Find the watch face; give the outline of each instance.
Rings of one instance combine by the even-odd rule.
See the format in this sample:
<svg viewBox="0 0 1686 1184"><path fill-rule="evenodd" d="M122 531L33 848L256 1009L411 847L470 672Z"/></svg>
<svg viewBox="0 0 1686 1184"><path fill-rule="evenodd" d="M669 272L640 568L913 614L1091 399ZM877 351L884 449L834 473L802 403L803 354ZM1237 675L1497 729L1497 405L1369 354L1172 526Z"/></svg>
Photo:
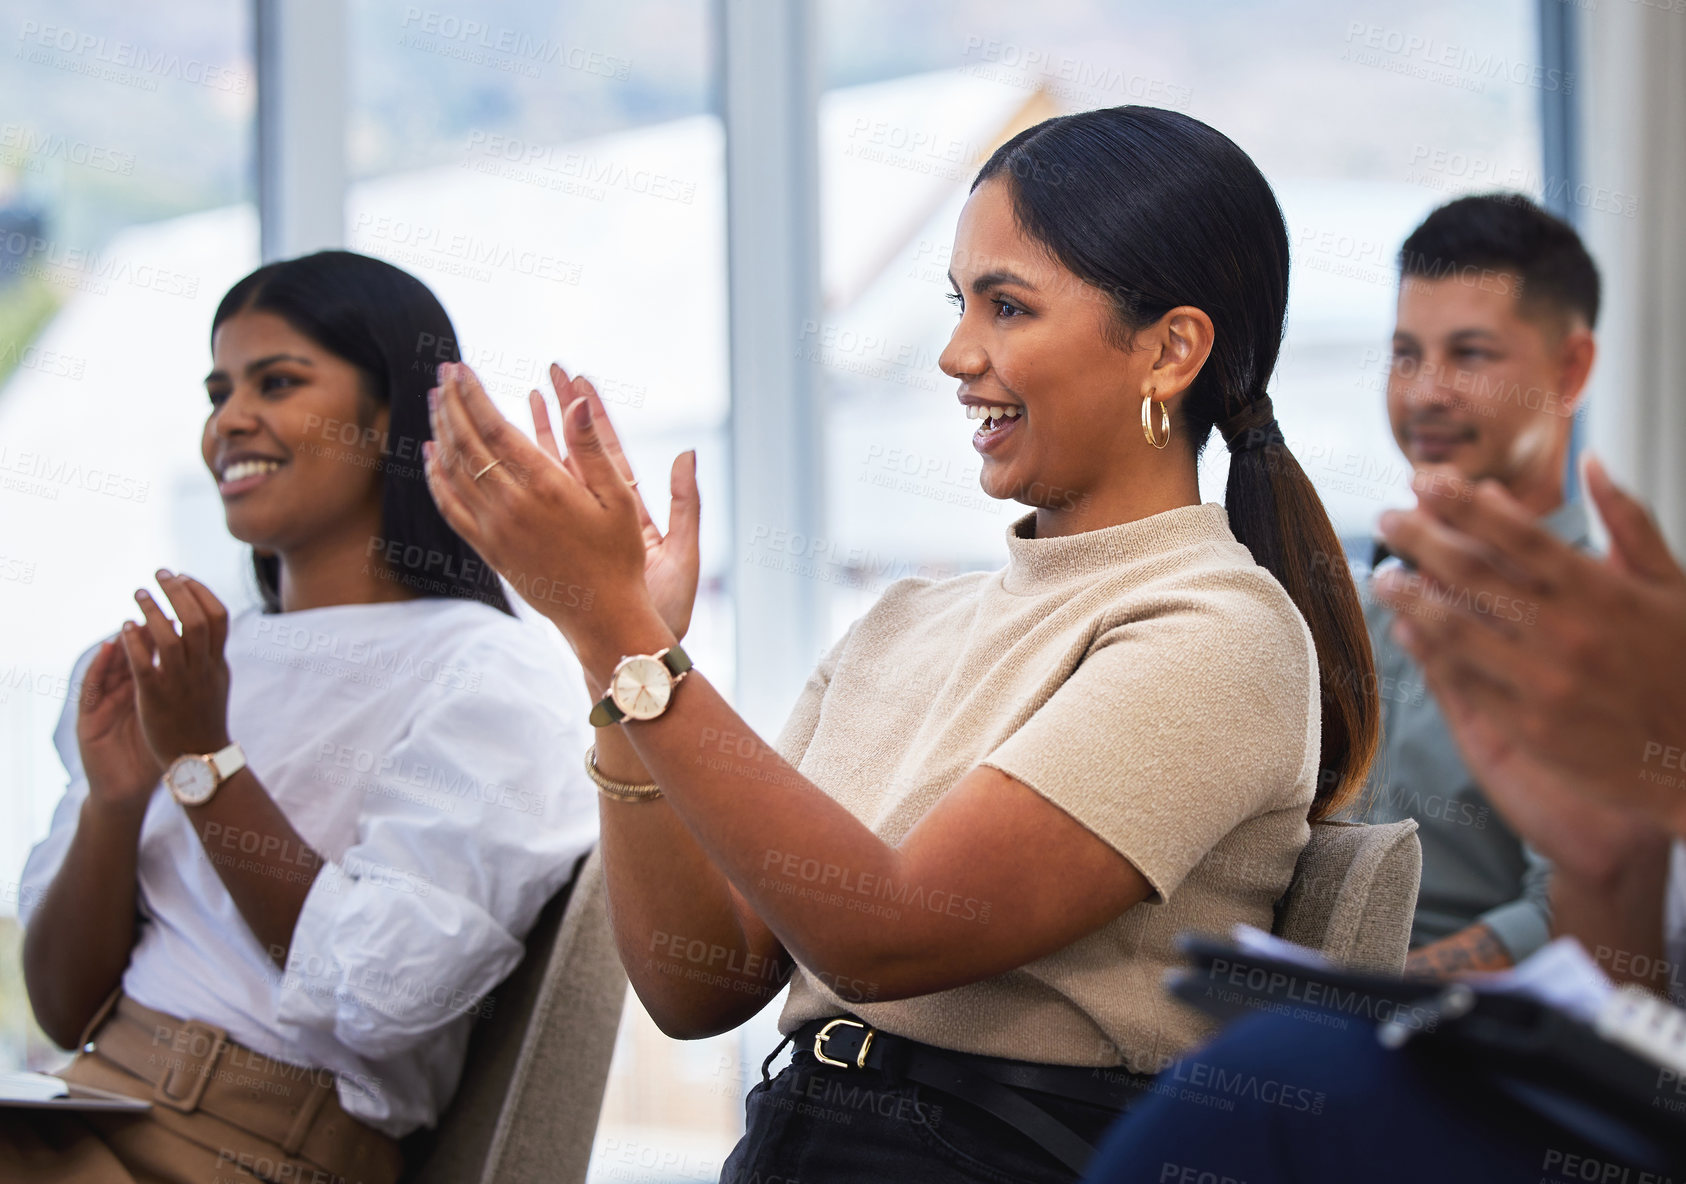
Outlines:
<svg viewBox="0 0 1686 1184"><path fill-rule="evenodd" d="M672 676L661 661L647 656L636 656L623 662L616 670L610 688L610 694L615 704L626 717L639 720L655 718L665 710L672 692Z"/></svg>
<svg viewBox="0 0 1686 1184"><path fill-rule="evenodd" d="M177 799L187 804L198 804L208 800L218 783L215 774L206 761L199 756L184 756L172 764L166 775L166 780L172 792Z"/></svg>

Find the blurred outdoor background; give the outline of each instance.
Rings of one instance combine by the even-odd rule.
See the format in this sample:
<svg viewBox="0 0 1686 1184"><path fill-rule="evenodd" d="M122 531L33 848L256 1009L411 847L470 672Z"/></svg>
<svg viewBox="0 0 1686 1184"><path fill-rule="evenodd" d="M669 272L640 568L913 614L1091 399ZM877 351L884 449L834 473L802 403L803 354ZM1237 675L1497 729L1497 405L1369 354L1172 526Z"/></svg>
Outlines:
<svg viewBox="0 0 1686 1184"><path fill-rule="evenodd" d="M436 290L456 323L465 354L512 417L553 358L596 379L659 519L669 462L696 446L704 500L704 599L687 646L717 684L733 686L769 735L815 657L894 578L1000 566L1003 530L1022 509L981 495L970 431L936 362L953 321L945 272L956 216L978 163L1008 136L1052 114L1132 102L1171 107L1216 125L1252 155L1277 190L1294 249L1288 337L1271 390L1284 430L1356 556L1382 508L1410 500L1382 408L1399 241L1433 206L1461 193L1505 187L1543 200L1599 241L1628 241L1649 210L1615 175L1591 173L1580 129L1596 0L1214 3L812 0L802 58L727 39L720 5L709 0L440 0L440 4L355 0L317 29L332 111L305 115L342 131L308 155L265 146L262 104L288 115L323 94L280 93L312 65L295 57L271 84L256 41L263 2L0 0L0 848L0 1069L62 1060L32 1026L17 965L16 882L65 782L50 741L74 658L133 611L130 594L161 565L199 575L236 609L256 595L198 452L212 310L265 249L326 245L275 231L295 190L322 191L344 212L338 243L406 267ZM777 1002L739 1033L687 1045L662 1038L629 995L594 1160L593 1180L713 1180L740 1129L743 1094L776 1041ZM731 210L785 198L728 183L733 91L792 76L817 94L809 140L818 224L775 241L733 240ZM784 322L731 280L736 261L793 275L813 299ZM786 368L788 389L756 394L734 380L755 348ZM1222 442L1202 475L1209 500L1222 500ZM765 410L787 396L798 407L791 432ZM1663 4L1642 20L1686 20Z"/></svg>

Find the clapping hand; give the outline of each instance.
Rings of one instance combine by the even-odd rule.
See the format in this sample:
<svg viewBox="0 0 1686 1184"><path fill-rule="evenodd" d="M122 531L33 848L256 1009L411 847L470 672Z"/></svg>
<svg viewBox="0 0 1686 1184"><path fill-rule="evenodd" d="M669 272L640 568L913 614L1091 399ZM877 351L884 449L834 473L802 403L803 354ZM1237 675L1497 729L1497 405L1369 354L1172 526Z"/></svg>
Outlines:
<svg viewBox="0 0 1686 1184"><path fill-rule="evenodd" d="M163 769L148 746L142 732L131 671L117 640L112 639L102 642L82 681L76 725L78 748L91 799L125 813L144 811Z"/></svg>
<svg viewBox="0 0 1686 1184"><path fill-rule="evenodd" d="M1426 680L1454 739L1485 794L1511 826L1558 869L1578 883L1597 882L1621 866L1631 853L1656 841L1657 825L1641 812L1587 793L1588 785L1574 773L1538 753L1506 728L1507 720L1480 709L1470 691L1472 675L1453 676L1444 662L1436 662L1421 650L1408 646L1424 669Z"/></svg>
<svg viewBox="0 0 1686 1184"><path fill-rule="evenodd" d="M656 530L627 473L624 455L591 384L555 369L552 376L563 405L563 454L538 394L532 396L537 444L499 414L469 367L456 362L440 367L440 387L431 395L434 438L424 446L428 484L444 517L535 609L556 623L577 651L594 632L613 628L617 615L635 619L646 609L677 635L688 623L696 586L697 503L693 461L675 461L671 530L665 538Z"/></svg>
<svg viewBox="0 0 1686 1184"><path fill-rule="evenodd" d="M1643 813L1651 824L1686 835L1686 788L1665 772L1666 754L1686 749L1686 680L1680 676L1679 657L1686 652L1686 576L1640 503L1616 488L1597 461L1588 461L1586 485L1611 535L1611 554L1601 561L1558 539L1495 483L1440 485L1420 493L1418 510L1384 517L1383 534L1391 549L1413 560L1422 578L1392 573L1377 578L1376 591L1397 614L1395 634L1423 667L1472 770L1498 806L1532 842L1541 825L1571 826L1573 795L1615 811L1588 825L1614 833L1632 824L1631 812ZM1546 804L1561 797L1563 809Z"/></svg>
<svg viewBox="0 0 1686 1184"><path fill-rule="evenodd" d="M125 621L120 637L135 690L138 721L147 747L160 767L166 767L179 755L212 753L228 745L227 710L230 676L224 653L228 629L227 610L211 591L192 578L160 570L156 578L177 615L176 623L170 620L149 593L141 589L134 595L146 621L144 626Z"/></svg>
<svg viewBox="0 0 1686 1184"><path fill-rule="evenodd" d="M645 583L658 611L676 637L682 639L687 632L699 580L699 536L700 502L696 481L694 449L675 458L670 477L671 501L668 533L664 536L651 518L604 405L592 383L582 375L571 379L563 368L553 362L548 373L560 407L566 409L575 399L586 398L603 446L618 472L631 482L645 548ZM572 456L559 450L543 395L536 389L528 394L535 432L540 446L578 479L584 480Z"/></svg>

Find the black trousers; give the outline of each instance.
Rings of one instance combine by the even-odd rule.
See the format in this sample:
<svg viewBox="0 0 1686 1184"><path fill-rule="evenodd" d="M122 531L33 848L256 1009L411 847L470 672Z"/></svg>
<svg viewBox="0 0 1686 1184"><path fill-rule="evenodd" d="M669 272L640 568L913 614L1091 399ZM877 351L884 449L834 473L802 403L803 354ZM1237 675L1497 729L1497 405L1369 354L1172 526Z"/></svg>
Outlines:
<svg viewBox="0 0 1686 1184"><path fill-rule="evenodd" d="M942 1092L911 1082L891 1083L878 1070L838 1069L817 1061L811 1050L798 1047L788 1068L754 1086L746 1100L746 1133L724 1164L720 1184L833 1184L882 1181L924 1184L1071 1184L1077 1177L1035 1142L987 1112ZM1094 1144L1120 1112L1113 1109L1026 1091L1025 1096Z"/></svg>

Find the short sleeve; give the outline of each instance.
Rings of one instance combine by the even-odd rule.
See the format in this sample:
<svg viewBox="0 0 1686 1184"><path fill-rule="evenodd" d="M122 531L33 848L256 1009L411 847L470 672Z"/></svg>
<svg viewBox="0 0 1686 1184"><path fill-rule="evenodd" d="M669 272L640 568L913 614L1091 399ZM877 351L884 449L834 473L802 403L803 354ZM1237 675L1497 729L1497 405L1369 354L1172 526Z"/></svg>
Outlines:
<svg viewBox="0 0 1686 1184"><path fill-rule="evenodd" d="M1252 816L1312 800L1317 768L1314 669L1309 633L1284 593L1274 584L1236 606L1237 589L1220 596L1182 596L1154 615L1116 626L1101 635L1067 679L1037 711L982 762L1024 783L1075 818L1133 864L1162 898L1169 898L1186 876L1223 837Z"/></svg>
<svg viewBox="0 0 1686 1184"><path fill-rule="evenodd" d="M1519 962L1545 945L1551 938L1552 913L1550 899L1551 863L1524 843L1522 851L1525 862L1521 895L1482 914L1478 919L1493 931L1513 963Z"/></svg>
<svg viewBox="0 0 1686 1184"><path fill-rule="evenodd" d="M68 777L66 790L55 808L49 832L30 852L20 879L18 914L20 925L26 929L61 867L79 823L82 806L88 795L88 784L83 768L76 736L76 728L81 685L102 642L89 648L76 661L68 684L65 702L53 734L54 744Z"/></svg>
<svg viewBox="0 0 1686 1184"><path fill-rule="evenodd" d="M774 745L775 750L793 767L799 767L818 727L823 700L838 663L858 623L858 619L846 629L843 635L822 658L806 682Z"/></svg>
<svg viewBox="0 0 1686 1184"><path fill-rule="evenodd" d="M520 962L524 938L544 904L564 883L597 836L596 796L580 760L587 743L583 689L570 696L566 678L541 668L543 658L498 653L464 659L475 667L509 669L509 677L487 681L478 694L441 693L417 712L397 746L365 785L355 842L320 869L297 921L281 983L277 1018L284 1025L330 1032L339 1043L369 1058L387 1059L465 1013L482 1014L483 998Z"/></svg>

